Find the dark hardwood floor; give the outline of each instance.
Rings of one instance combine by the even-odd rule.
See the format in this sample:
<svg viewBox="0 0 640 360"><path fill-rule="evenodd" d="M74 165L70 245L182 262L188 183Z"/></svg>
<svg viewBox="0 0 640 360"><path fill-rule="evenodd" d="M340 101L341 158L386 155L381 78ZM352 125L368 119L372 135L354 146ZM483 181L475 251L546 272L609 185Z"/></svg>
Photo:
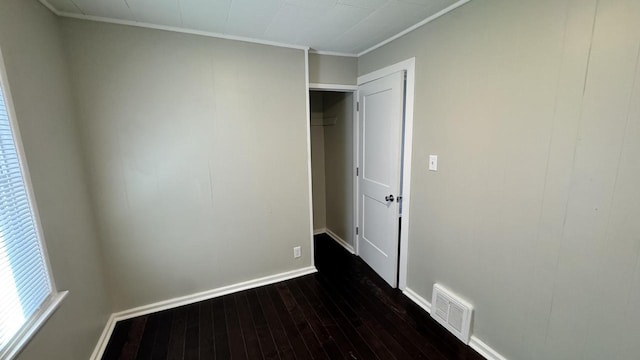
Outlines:
<svg viewBox="0 0 640 360"><path fill-rule="evenodd" d="M474 360L483 358L443 329L421 309L399 291L390 287L361 260L347 252L326 235L320 235L315 238L315 254L318 273L177 308L118 322L102 359L431 359L435 360L456 359Z"/></svg>

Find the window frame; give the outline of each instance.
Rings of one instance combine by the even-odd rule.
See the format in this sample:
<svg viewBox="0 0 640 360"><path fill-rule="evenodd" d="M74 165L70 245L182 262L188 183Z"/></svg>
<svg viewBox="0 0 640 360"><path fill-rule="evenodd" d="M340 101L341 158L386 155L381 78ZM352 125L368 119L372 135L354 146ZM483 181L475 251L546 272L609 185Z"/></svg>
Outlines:
<svg viewBox="0 0 640 360"><path fill-rule="evenodd" d="M51 292L34 313L25 322L4 348L0 348L0 359L14 359L24 348L49 318L61 304L62 300L67 296L68 291L58 291L53 274L35 197L29 170L14 106L2 51L0 47L0 86L9 118L9 122L26 191L27 199L32 215L44 266L51 286Z"/></svg>

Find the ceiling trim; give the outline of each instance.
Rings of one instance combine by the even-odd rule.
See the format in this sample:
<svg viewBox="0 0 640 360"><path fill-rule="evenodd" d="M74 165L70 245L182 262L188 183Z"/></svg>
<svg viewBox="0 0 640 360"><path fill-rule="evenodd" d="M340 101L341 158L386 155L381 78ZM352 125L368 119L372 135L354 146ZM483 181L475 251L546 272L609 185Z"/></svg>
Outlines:
<svg viewBox="0 0 640 360"><path fill-rule="evenodd" d="M85 20L138 27L168 31L180 33L204 36L229 40L233 40L264 45L302 50L306 50L308 53L323 55L349 57L353 57L357 58L375 50L405 35L430 22L450 12L467 3L472 0L459 0L446 8L418 23L383 41L357 54L335 52L331 51L312 50L307 46L295 45L253 38L216 33L169 26L159 25L141 22L115 19L110 18L87 15L63 12L59 11L46 0L39 0L39 2L57 16Z"/></svg>
<svg viewBox="0 0 640 360"><path fill-rule="evenodd" d="M281 43L272 41L256 39L247 37L237 36L211 32L202 31L163 25L159 25L142 22L123 20L101 17L61 12L60 11L59 16L63 17L100 22L114 24L131 26L145 28L174 32L222 39L239 41L263 45L302 50L308 50L310 47Z"/></svg>
<svg viewBox="0 0 640 360"><path fill-rule="evenodd" d="M289 44L246 37L203 31L170 26L160 25L127 20L122 20L96 16L63 12L57 10L46 0L39 0L42 4L58 16L83 20L130 26L153 29L202 36L222 39L239 41L263 45L308 51L309 47L305 46Z"/></svg>
<svg viewBox="0 0 640 360"><path fill-rule="evenodd" d="M357 54L345 53L329 51L325 51L319 50L309 49L309 53L321 55L335 56L344 57L350 57L357 58L358 56Z"/></svg>
<svg viewBox="0 0 640 360"><path fill-rule="evenodd" d="M59 11L46 0L39 0L39 2L53 13L58 16L60 16L60 11Z"/></svg>
<svg viewBox="0 0 640 360"><path fill-rule="evenodd" d="M470 0L459 0L451 5L435 14L416 24L389 38L357 54L357 58L358 57L362 56L391 42L392 41L397 39L438 18L469 2Z"/></svg>

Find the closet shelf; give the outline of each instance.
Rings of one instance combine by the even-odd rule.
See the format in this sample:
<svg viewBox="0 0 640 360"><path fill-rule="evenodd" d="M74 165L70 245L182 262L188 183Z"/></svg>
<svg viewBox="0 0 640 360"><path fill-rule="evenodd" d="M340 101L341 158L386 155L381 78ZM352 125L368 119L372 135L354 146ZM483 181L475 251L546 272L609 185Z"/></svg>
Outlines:
<svg viewBox="0 0 640 360"><path fill-rule="evenodd" d="M312 115L311 120L311 126L331 126L336 125L337 121L337 117L313 117Z"/></svg>

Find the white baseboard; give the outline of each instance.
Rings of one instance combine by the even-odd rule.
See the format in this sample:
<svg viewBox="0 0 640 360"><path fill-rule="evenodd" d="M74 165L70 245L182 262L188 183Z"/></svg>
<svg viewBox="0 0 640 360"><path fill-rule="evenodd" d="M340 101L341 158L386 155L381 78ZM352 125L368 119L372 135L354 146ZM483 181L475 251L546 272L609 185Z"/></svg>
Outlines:
<svg viewBox="0 0 640 360"><path fill-rule="evenodd" d="M313 235L317 235L321 234L326 233L327 229L325 228L319 228L321 229L316 229L313 231Z"/></svg>
<svg viewBox="0 0 640 360"><path fill-rule="evenodd" d="M415 303L425 310L426 312L430 314L431 312L431 303L419 295L411 289L407 287L403 291L404 294Z"/></svg>
<svg viewBox="0 0 640 360"><path fill-rule="evenodd" d="M313 266L260 278L226 286L206 291L154 303L115 313L111 315L90 358L92 360L97 360L101 359L117 322L120 321L165 310L206 300L241 291L271 284L310 274L317 272L316 268Z"/></svg>
<svg viewBox="0 0 640 360"><path fill-rule="evenodd" d="M507 359L476 337L471 335L469 346L477 352L484 357L489 360L507 360Z"/></svg>
<svg viewBox="0 0 640 360"><path fill-rule="evenodd" d="M352 245L351 245L346 241L329 229L327 227L326 232L326 234L330 236L333 239L339 244L352 254L355 254L355 250Z"/></svg>
<svg viewBox="0 0 640 360"><path fill-rule="evenodd" d="M472 335L470 339L469 346L477 352L488 360L507 360L506 358L490 347L485 343L476 337ZM405 295L428 313L431 314L431 303L418 294L414 291L407 287L402 291Z"/></svg>

